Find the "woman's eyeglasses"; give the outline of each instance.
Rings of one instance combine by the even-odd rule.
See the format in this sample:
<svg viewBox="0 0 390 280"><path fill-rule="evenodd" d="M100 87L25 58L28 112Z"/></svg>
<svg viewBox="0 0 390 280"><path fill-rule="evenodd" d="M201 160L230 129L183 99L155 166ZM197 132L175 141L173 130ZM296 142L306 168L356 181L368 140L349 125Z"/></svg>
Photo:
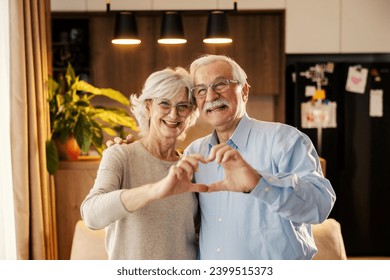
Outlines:
<svg viewBox="0 0 390 280"><path fill-rule="evenodd" d="M192 88L191 89L191 94L197 99L201 99L205 97L207 93L209 87L215 92L220 94L225 92L229 89L229 85L232 83L236 84L239 82L235 80L220 80L207 86L203 85L199 85Z"/></svg>
<svg viewBox="0 0 390 280"><path fill-rule="evenodd" d="M177 114L181 117L188 117L193 111L195 106L189 102L185 101L176 103L177 104L173 104L170 100L162 98L156 98L152 99L156 102L161 113L165 114L169 114L174 106L176 109Z"/></svg>

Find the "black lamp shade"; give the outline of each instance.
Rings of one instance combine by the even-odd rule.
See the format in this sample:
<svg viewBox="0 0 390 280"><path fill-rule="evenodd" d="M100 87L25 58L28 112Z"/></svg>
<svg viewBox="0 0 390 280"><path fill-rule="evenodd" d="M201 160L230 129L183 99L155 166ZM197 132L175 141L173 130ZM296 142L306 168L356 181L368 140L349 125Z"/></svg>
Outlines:
<svg viewBox="0 0 390 280"><path fill-rule="evenodd" d="M133 13L129 12L119 12L116 16L115 21L114 38L112 41L113 44L138 44L141 42L139 39L136 21L135 16Z"/></svg>
<svg viewBox="0 0 390 280"><path fill-rule="evenodd" d="M165 12L163 15L161 27L160 37L158 41L159 43L164 44L180 44L185 43L188 41L184 38L184 34L182 20L181 15L177 12Z"/></svg>
<svg viewBox="0 0 390 280"><path fill-rule="evenodd" d="M205 38L203 41L206 43L230 43L233 41L230 37L230 35L227 15L225 12L221 11L212 11L208 16L206 34Z"/></svg>

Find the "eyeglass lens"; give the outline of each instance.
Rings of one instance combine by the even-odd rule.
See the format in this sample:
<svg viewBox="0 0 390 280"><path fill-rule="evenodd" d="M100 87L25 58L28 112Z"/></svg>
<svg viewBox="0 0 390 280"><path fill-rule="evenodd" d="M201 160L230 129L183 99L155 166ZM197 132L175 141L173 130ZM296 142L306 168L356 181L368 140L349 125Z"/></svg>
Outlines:
<svg viewBox="0 0 390 280"><path fill-rule="evenodd" d="M218 81L209 85L210 86L195 86L191 91L195 98L204 97L206 94L209 87L214 91L217 93L222 93L226 92L229 88L229 84L232 83L236 83L236 81L232 80L221 80L223 81Z"/></svg>
<svg viewBox="0 0 390 280"><path fill-rule="evenodd" d="M189 102L179 102L174 105L168 100L166 99L155 99L157 102L161 111L162 112L167 114L171 111L174 106L176 109L177 114L182 117L186 117L193 111L194 105Z"/></svg>

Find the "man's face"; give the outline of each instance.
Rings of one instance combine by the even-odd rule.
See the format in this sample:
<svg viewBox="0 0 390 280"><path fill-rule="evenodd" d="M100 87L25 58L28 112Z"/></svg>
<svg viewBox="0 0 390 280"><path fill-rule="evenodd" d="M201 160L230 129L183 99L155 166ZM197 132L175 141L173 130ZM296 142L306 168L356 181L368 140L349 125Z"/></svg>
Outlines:
<svg viewBox="0 0 390 280"><path fill-rule="evenodd" d="M233 80L232 70L229 64L223 61L218 61L207 65L201 66L195 73L195 86L203 86L208 87L206 95L201 98L196 98L197 105L200 111L201 117L207 122L215 128L219 129L234 129L239 120L242 116L245 105L242 98L242 86L236 83L230 83L226 91L225 90L221 93L218 93L209 86L220 81Z"/></svg>

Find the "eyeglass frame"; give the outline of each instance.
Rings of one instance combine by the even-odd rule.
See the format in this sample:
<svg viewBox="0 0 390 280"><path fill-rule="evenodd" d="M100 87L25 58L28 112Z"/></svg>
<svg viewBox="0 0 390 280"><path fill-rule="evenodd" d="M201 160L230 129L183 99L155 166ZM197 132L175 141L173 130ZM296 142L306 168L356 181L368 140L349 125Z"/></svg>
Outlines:
<svg viewBox="0 0 390 280"><path fill-rule="evenodd" d="M156 105L157 104L159 109L161 113L168 114L171 112L173 107L175 107L177 115L184 118L188 117L194 111L195 107L196 106L189 101L181 101L175 104L171 104L173 103L168 99L160 97L155 97L157 98L148 99L150 100L157 101ZM190 105L190 109L191 108L188 114L189 115L181 115L181 113L182 111L178 109L178 105ZM159 101L165 101L169 103L170 105L169 110L167 107L166 109L161 106L161 102L157 102Z"/></svg>
<svg viewBox="0 0 390 280"><path fill-rule="evenodd" d="M203 99L207 94L209 88L211 87L211 89L215 92L219 94L226 92L229 88L230 84L239 84L239 81L235 80L227 79L222 79L224 80L220 80L213 83L211 83L207 86L203 86L201 85L195 86L190 89L191 95L196 99ZM222 82L227 82L226 86L221 90L223 91L217 90L215 89L216 85L217 84ZM205 89L205 90L204 94L200 95L199 94L195 95L194 92L194 90L200 87L204 87L201 89Z"/></svg>

